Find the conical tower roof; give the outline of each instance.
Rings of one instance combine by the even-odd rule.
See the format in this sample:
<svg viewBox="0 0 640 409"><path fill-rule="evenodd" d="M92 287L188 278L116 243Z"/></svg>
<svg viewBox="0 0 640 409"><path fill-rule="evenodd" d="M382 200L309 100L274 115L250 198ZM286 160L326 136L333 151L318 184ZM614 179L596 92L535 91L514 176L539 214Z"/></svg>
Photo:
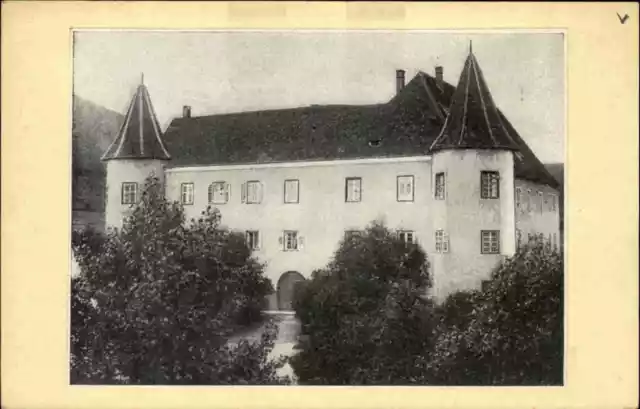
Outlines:
<svg viewBox="0 0 640 409"><path fill-rule="evenodd" d="M496 149L519 150L518 146L505 127L494 102L479 65L470 45L469 55L466 60L456 89L453 95L447 118L439 135L431 146L430 151L436 151L446 149Z"/></svg>
<svg viewBox="0 0 640 409"><path fill-rule="evenodd" d="M102 160L123 159L154 159L169 160L170 156L162 140L162 133L157 118L155 114L147 88L142 80L131 101L125 118L122 126L116 138L109 147L102 157Z"/></svg>

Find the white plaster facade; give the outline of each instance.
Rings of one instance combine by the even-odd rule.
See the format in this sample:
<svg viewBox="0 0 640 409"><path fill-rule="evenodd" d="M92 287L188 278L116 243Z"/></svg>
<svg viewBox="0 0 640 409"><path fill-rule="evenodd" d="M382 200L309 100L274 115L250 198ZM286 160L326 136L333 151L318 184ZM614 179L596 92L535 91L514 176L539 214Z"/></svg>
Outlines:
<svg viewBox="0 0 640 409"><path fill-rule="evenodd" d="M519 207L515 205L515 187L531 187L536 196L539 189L547 201L559 192L551 188L514 179L513 154L509 151L456 150L438 152L432 156L240 165L164 168L165 160L117 160L108 162L107 225L118 227L131 206L122 204L122 182L138 182L141 189L146 176L153 172L164 181L168 200L181 201L181 184L193 184L193 204L184 204L186 218L197 218L208 205L220 209L223 225L240 232L259 231L259 247L255 252L258 258L266 264L265 272L275 287L280 277L288 271L297 271L306 277L328 263L346 231L363 229L374 220L383 220L388 228L413 231L415 239L428 254L433 278L432 294L439 300L456 290L480 288L482 280L489 278L492 269L505 257L514 254L516 246L516 227L524 231L559 235L559 216L557 204L554 210L523 212L523 198ZM499 197L495 199L483 199L480 192L481 184L480 175L483 170L500 172ZM481 230L496 230L500 232L500 250L498 254L482 254L481 249ZM260 203L242 203L241 188L248 181L260 181L264 193ZM208 188L214 182L226 182L229 186L229 200L223 204L208 203ZM398 201L397 186L398 176L413 176L413 201ZM346 178L361 177L361 202L345 202ZM284 180L299 180L299 203L284 203ZM300 246L296 251L284 250L282 239L284 231L298 231ZM445 172L445 198L441 200L435 198L434 179L437 172ZM435 252L435 230L443 230L448 236L448 252ZM269 308L276 308L273 299Z"/></svg>

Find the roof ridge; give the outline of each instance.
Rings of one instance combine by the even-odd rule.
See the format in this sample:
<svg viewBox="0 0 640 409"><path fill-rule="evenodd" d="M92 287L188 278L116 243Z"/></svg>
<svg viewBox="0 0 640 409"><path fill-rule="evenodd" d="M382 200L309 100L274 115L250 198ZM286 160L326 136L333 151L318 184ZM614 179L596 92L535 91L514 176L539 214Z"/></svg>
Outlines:
<svg viewBox="0 0 640 409"><path fill-rule="evenodd" d="M196 116L184 117L179 116L172 119L171 122L175 120L202 119L216 117L214 118L246 115L260 113L275 113L297 111L301 111L307 109L339 108L351 108L355 109L366 108L373 108L383 106L388 104L388 102L382 102L384 103L366 104L361 105L351 104L316 104L286 108L281 108L257 110L240 111L221 113Z"/></svg>

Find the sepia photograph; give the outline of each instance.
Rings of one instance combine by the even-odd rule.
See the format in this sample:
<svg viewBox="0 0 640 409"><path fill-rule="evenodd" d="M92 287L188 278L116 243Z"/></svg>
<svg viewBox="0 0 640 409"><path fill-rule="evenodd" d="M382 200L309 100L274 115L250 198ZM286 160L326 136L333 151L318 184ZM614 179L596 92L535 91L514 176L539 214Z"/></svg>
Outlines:
<svg viewBox="0 0 640 409"><path fill-rule="evenodd" d="M283 385L562 386L565 382L565 186L565 33L558 31L299 30L203 30L73 30L71 205L69 356L70 385Z"/></svg>

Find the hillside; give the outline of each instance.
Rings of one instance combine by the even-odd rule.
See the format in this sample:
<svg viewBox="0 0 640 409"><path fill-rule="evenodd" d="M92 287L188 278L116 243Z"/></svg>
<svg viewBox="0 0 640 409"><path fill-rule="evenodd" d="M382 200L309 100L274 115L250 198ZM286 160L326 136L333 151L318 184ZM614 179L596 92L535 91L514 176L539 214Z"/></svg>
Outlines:
<svg viewBox="0 0 640 409"><path fill-rule="evenodd" d="M73 101L72 159L72 175L73 179L72 200L74 225L97 224L95 213L102 214L104 206L105 170L100 158L115 137L124 119L123 115L76 96L74 96Z"/></svg>

